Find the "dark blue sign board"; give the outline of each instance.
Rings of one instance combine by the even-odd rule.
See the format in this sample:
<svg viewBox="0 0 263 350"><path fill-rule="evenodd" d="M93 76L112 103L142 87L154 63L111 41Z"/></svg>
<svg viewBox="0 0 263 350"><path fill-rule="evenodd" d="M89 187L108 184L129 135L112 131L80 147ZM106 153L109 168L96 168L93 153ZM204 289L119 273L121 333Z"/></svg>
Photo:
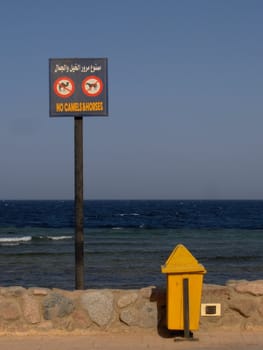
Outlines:
<svg viewBox="0 0 263 350"><path fill-rule="evenodd" d="M75 58L73 59L49 59L49 66L50 102L50 116L108 116L108 90L107 67L107 58Z"/></svg>

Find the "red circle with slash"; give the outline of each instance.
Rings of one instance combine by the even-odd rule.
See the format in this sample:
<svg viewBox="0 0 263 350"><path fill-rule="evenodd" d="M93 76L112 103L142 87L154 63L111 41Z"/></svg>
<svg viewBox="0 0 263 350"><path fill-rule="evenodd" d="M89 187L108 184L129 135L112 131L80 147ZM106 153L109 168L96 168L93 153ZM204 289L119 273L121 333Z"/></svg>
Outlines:
<svg viewBox="0 0 263 350"><path fill-rule="evenodd" d="M55 94L60 97L65 98L67 98L71 96L75 91L75 85L74 81L70 78L65 76L66 77L60 77L57 79L55 81L53 86Z"/></svg>
<svg viewBox="0 0 263 350"><path fill-rule="evenodd" d="M89 76L85 78L82 83L82 90L84 94L91 97L95 97L99 95L100 95L103 90L103 83L101 79L99 77L95 76Z"/></svg>

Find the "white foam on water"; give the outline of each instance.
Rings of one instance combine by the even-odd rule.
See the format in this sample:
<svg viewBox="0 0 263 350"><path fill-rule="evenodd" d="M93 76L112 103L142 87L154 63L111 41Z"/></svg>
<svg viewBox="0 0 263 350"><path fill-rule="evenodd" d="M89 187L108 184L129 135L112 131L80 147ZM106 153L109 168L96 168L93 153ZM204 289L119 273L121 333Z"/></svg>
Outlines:
<svg viewBox="0 0 263 350"><path fill-rule="evenodd" d="M0 243L16 243L18 244L22 242L27 242L32 240L32 237L30 236L25 236L23 237L4 237L0 238Z"/></svg>
<svg viewBox="0 0 263 350"><path fill-rule="evenodd" d="M48 239L53 240L61 240L72 239L72 236L47 236Z"/></svg>

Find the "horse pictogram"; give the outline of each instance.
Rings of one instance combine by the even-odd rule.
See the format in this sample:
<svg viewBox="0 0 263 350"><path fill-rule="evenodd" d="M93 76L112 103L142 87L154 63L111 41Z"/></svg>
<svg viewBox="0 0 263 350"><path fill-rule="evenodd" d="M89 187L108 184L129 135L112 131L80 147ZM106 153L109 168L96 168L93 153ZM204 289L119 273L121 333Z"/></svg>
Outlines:
<svg viewBox="0 0 263 350"><path fill-rule="evenodd" d="M82 83L82 90L84 94L91 97L95 97L101 94L103 90L103 83L101 79L99 77L95 76L89 76L85 78Z"/></svg>

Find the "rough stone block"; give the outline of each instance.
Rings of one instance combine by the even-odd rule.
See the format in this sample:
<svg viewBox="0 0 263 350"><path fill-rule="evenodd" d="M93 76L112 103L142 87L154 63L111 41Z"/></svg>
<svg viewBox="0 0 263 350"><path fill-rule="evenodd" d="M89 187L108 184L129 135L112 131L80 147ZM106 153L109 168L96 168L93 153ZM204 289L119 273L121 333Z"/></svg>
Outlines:
<svg viewBox="0 0 263 350"><path fill-rule="evenodd" d="M74 304L72 300L61 295L56 293L52 293L45 297L43 301L44 317L47 320L51 320L57 317L63 317L68 315L72 313L74 309Z"/></svg>
<svg viewBox="0 0 263 350"><path fill-rule="evenodd" d="M143 298L150 299L151 295L152 297L153 290L157 287L151 286L143 288L140 289L140 293Z"/></svg>
<svg viewBox="0 0 263 350"><path fill-rule="evenodd" d="M120 320L124 323L129 326L137 326L139 323L139 313L137 309L133 306L134 307L130 307L123 310L121 310L120 315Z"/></svg>
<svg viewBox="0 0 263 350"><path fill-rule="evenodd" d="M26 289L20 286L11 286L13 287L8 287L3 289L2 291L2 295L7 296L11 296L18 297L24 294L25 292L26 294Z"/></svg>
<svg viewBox="0 0 263 350"><path fill-rule="evenodd" d="M25 320L29 323L34 324L39 323L41 320L41 316L38 303L34 298L29 296L26 294L24 294L22 298L22 308Z"/></svg>
<svg viewBox="0 0 263 350"><path fill-rule="evenodd" d="M32 294L32 295L39 296L45 296L49 294L50 290L46 288L33 288L29 290Z"/></svg>
<svg viewBox="0 0 263 350"><path fill-rule="evenodd" d="M7 301L1 301L0 304L0 318L7 321L12 321L16 320L20 318L21 314L20 310L18 306L15 302Z"/></svg>
<svg viewBox="0 0 263 350"><path fill-rule="evenodd" d="M104 327L108 325L112 319L114 310L113 305L114 298L112 292L108 291L89 291L81 297L81 303L84 309L89 313L90 319L100 327Z"/></svg>
<svg viewBox="0 0 263 350"><path fill-rule="evenodd" d="M72 315L73 325L74 328L81 329L85 329L90 327L92 323L90 319L85 311L80 309L81 310L75 310Z"/></svg>
<svg viewBox="0 0 263 350"><path fill-rule="evenodd" d="M120 320L126 324L130 326L136 326L144 328L148 328L157 327L158 321L158 316L157 307L156 303L152 303L148 301L147 300L144 304L135 306L132 306L125 309L120 312Z"/></svg>
<svg viewBox="0 0 263 350"><path fill-rule="evenodd" d="M156 303L146 302L140 310L140 317L139 326L145 328L150 328L157 327L158 321L158 316L157 307Z"/></svg>
<svg viewBox="0 0 263 350"><path fill-rule="evenodd" d="M223 328L240 329L244 321L244 317L238 312L237 311L228 309L224 314L222 318L220 318L220 320L218 324L218 326ZM207 318L207 322L211 319L213 318L211 317L212 318Z"/></svg>
<svg viewBox="0 0 263 350"><path fill-rule="evenodd" d="M120 296L120 297L117 302L117 306L120 308L123 308L128 306L129 305L134 303L138 298L138 294L135 292L131 292L126 294Z"/></svg>
<svg viewBox="0 0 263 350"><path fill-rule="evenodd" d="M261 300L258 307L258 311L260 316L263 317L263 299L261 299Z"/></svg>
<svg viewBox="0 0 263 350"><path fill-rule="evenodd" d="M230 288L226 286L204 284L203 289L202 298L202 302L207 302L207 303L211 302L213 303L217 302L221 302L224 300L228 300L232 297L231 296Z"/></svg>
<svg viewBox="0 0 263 350"><path fill-rule="evenodd" d="M258 303L254 300L253 299L240 297L241 298L237 298L229 303L229 308L236 311L245 317L249 317L253 315L257 309L258 307Z"/></svg>
<svg viewBox="0 0 263 350"><path fill-rule="evenodd" d="M53 325L52 321L48 320L46 321L44 321L36 325L36 329L40 331L51 331L53 329Z"/></svg>
<svg viewBox="0 0 263 350"><path fill-rule="evenodd" d="M248 293L255 296L262 296L263 294L263 280L257 280L255 281L250 281L252 282L247 281L241 282L234 285L234 290L239 293Z"/></svg>

